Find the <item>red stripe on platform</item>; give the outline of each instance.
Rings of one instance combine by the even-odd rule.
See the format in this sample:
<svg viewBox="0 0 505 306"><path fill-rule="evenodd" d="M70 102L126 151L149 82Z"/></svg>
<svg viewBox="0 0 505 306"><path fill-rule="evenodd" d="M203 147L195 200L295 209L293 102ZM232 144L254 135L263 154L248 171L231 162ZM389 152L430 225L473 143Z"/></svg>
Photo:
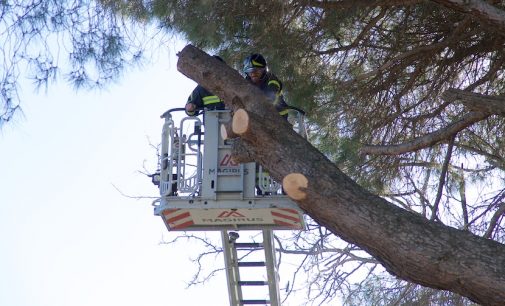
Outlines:
<svg viewBox="0 0 505 306"><path fill-rule="evenodd" d="M296 222L300 222L300 219L296 217L286 215L273 211L272 210L271 214L276 217L278 217L284 219L290 220Z"/></svg>
<svg viewBox="0 0 505 306"><path fill-rule="evenodd" d="M190 221L185 222L181 224L174 226L170 227L173 229L179 229L184 228L195 224L194 223L191 219Z"/></svg>
<svg viewBox="0 0 505 306"><path fill-rule="evenodd" d="M274 220L274 223L278 225L281 225L291 227L298 227L298 225L297 224L293 224L291 223L285 222L278 220Z"/></svg>
<svg viewBox="0 0 505 306"><path fill-rule="evenodd" d="M167 216L168 215L173 213L179 210L180 209L167 209L163 211L163 215Z"/></svg>
<svg viewBox="0 0 505 306"><path fill-rule="evenodd" d="M189 212L185 212L183 213L182 213L178 215L171 218L167 218L167 222L172 223L185 218L190 217L190 213Z"/></svg>

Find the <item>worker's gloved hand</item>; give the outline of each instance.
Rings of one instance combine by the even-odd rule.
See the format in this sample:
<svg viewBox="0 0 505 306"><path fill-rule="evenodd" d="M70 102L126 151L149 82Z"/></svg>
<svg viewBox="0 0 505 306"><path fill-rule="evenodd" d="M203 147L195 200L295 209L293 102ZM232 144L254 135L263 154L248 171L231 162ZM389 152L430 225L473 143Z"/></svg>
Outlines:
<svg viewBox="0 0 505 306"><path fill-rule="evenodd" d="M196 105L192 103L187 103L189 104L186 104L185 108L187 112L192 112L196 109Z"/></svg>
<svg viewBox="0 0 505 306"><path fill-rule="evenodd" d="M185 111L187 115L192 116L196 115L196 105L193 103L187 103L185 106Z"/></svg>

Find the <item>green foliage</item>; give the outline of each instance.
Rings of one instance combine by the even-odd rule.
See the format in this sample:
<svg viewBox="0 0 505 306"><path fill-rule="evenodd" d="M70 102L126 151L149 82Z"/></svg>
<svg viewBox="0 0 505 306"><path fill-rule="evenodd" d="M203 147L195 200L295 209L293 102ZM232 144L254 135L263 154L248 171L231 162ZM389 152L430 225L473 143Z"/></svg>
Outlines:
<svg viewBox="0 0 505 306"><path fill-rule="evenodd" d="M134 7L126 4L119 6L112 5L112 1L96 2L90 1L4 1L1 8L0 33L1 52L0 60L4 64L0 66L0 125L10 120L20 107L17 94L19 76L26 76L22 73L27 69L29 77L37 87L48 86L49 82L54 81L61 75L77 88L91 88L102 87L118 78L129 64L138 64L145 46L132 35L128 35L131 24L120 18L113 9L124 8L123 13L135 12ZM137 13L134 18L139 18L143 14Z"/></svg>

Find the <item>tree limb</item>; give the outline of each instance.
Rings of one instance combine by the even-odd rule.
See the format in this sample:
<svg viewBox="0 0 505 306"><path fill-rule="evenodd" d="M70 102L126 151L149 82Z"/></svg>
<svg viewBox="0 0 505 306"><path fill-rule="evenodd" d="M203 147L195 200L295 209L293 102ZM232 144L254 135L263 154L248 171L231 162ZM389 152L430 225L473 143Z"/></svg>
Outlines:
<svg viewBox="0 0 505 306"><path fill-rule="evenodd" d="M450 102L458 101L464 105L469 109L473 111L486 112L490 114L495 114L505 116L505 97L492 96L475 93L470 92L453 88L452 88L445 91L441 96L445 101Z"/></svg>
<svg viewBox="0 0 505 306"><path fill-rule="evenodd" d="M409 152L411 152L426 148L450 137L460 131L475 123L485 119L490 115L489 113L473 111L465 115L457 121L452 123L446 127L436 131L417 138L405 143L394 145L364 145L361 149L361 153L371 155L397 155Z"/></svg>
<svg viewBox="0 0 505 306"><path fill-rule="evenodd" d="M446 91L442 94L442 98L448 103L458 101L467 107L471 112L467 114L457 121L444 128L432 133L423 136L406 143L395 145L385 145L381 146L365 145L361 148L361 153L372 155L397 155L418 150L432 145L445 139L478 121L482 120L493 114L505 116L505 98L499 97L494 97L465 91L453 88Z"/></svg>
<svg viewBox="0 0 505 306"><path fill-rule="evenodd" d="M492 238L491 237L498 222L498 220L505 212L505 203L501 203L499 207L495 213L494 213L487 230L486 229L486 234L485 232L484 237L488 238Z"/></svg>
<svg viewBox="0 0 505 306"><path fill-rule="evenodd" d="M442 5L459 11L477 18L479 20L488 25L492 28L494 32L498 33L501 35L505 35L505 11L497 7L490 4L486 1L478 0L431 0L434 2L438 3Z"/></svg>
<svg viewBox="0 0 505 306"><path fill-rule="evenodd" d="M452 156L452 151L453 151L455 136L457 135L453 135L450 140L449 143L446 155L441 172L439 179L439 183L435 201L434 204L432 208L432 215L430 220L439 220L438 215L438 209L440 201L442 196L443 188L445 185L445 183L449 166L450 160Z"/></svg>

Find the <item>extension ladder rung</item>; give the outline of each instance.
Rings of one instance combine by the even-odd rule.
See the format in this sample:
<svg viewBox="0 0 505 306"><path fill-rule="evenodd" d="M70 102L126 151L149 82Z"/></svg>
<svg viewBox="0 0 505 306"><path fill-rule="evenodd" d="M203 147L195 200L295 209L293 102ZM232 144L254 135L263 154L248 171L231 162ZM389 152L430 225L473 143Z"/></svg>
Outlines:
<svg viewBox="0 0 505 306"><path fill-rule="evenodd" d="M240 301L242 305L259 305L270 304L270 301L268 300L242 300Z"/></svg>
<svg viewBox="0 0 505 306"><path fill-rule="evenodd" d="M261 243L235 243L235 248L238 249L250 249L259 248L263 248L263 244Z"/></svg>
<svg viewBox="0 0 505 306"><path fill-rule="evenodd" d="M244 286L261 286L268 285L268 282L266 281L239 281L238 284Z"/></svg>
<svg viewBox="0 0 505 306"><path fill-rule="evenodd" d="M238 262L238 266L241 267L262 267L266 266L265 262Z"/></svg>
<svg viewBox="0 0 505 306"><path fill-rule="evenodd" d="M275 262L275 248L273 238L273 234L271 230L262 230L263 242L237 242L236 240L240 238L239 233L233 231L229 232L225 230L222 233L223 249L224 253L230 299L230 306L259 305L280 306L280 295L278 285L278 277ZM250 277L257 280L241 280L241 273L247 278L248 273L261 273L264 277ZM247 252L248 254L244 256L239 256L238 252ZM253 253L256 255L252 258L246 256ZM246 270L245 267L252 267Z"/></svg>

